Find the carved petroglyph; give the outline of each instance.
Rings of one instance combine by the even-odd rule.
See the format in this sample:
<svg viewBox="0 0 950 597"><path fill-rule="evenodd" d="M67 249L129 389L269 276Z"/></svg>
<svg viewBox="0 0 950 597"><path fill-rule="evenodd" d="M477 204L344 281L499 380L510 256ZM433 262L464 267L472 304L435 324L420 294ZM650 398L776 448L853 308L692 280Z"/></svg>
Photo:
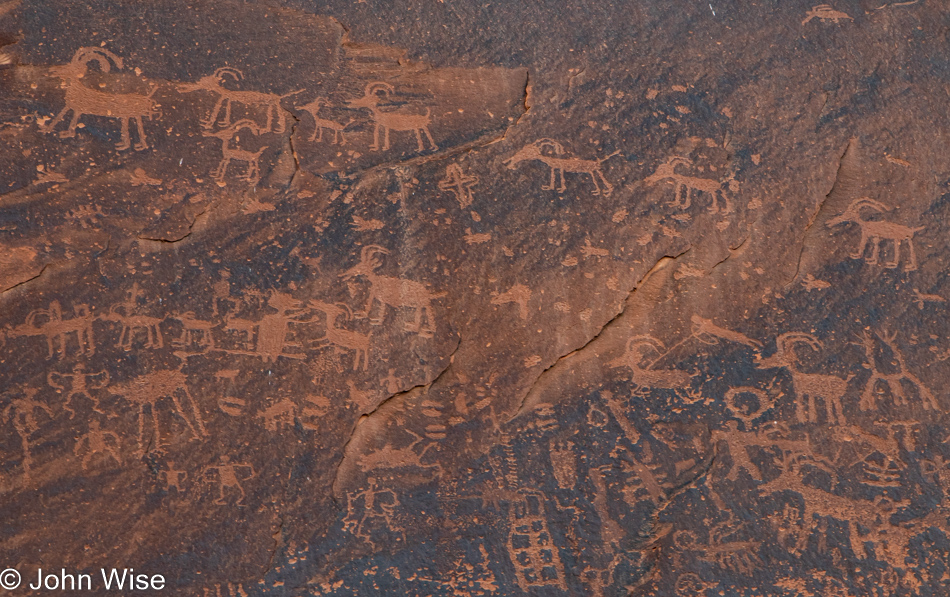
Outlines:
<svg viewBox="0 0 950 597"><path fill-rule="evenodd" d="M204 472L216 471L218 496L213 502L218 505L228 505L228 496L237 493L237 498L235 505L243 505L246 494L238 478L243 477L245 481L257 475L251 464L231 462L230 457L225 454L217 465L205 467Z"/></svg>
<svg viewBox="0 0 950 597"><path fill-rule="evenodd" d="M472 187L478 183L478 177L466 175L459 164L452 163L446 166L445 177L438 184L438 189L453 193L461 208L463 209L469 206L473 201L473 196Z"/></svg>
<svg viewBox="0 0 950 597"><path fill-rule="evenodd" d="M331 143L336 144L344 145L346 141L344 134L345 129L355 121L351 118L346 124L342 124L320 117L318 114L320 110L327 102L327 98L323 97L318 97L311 102L297 107L297 110L304 112L310 115L314 122L314 131L308 140L319 142L323 141L323 134L324 130L328 130L333 133L333 139Z"/></svg>
<svg viewBox="0 0 950 597"><path fill-rule="evenodd" d="M195 439L204 438L205 432L203 421L196 402L187 390L187 377L179 370L158 370L141 375L127 382L113 384L109 390L112 394L121 396L136 408L138 419L138 442L140 455L144 455L146 447L151 443L146 435L145 409L148 405L152 422L151 429L154 434L154 444L159 447L162 441L157 404L159 400L166 397L171 399L176 414L183 420ZM191 414L186 413L179 398L179 392L190 405Z"/></svg>
<svg viewBox="0 0 950 597"><path fill-rule="evenodd" d="M72 373L62 373L50 370L47 374L48 384L60 392L67 392L67 399L64 405L65 410L70 413L70 420L74 417L76 411L70 407L73 398L83 396L92 401L94 411L105 415L99 408L99 401L90 391L105 388L109 383L110 378L108 372L104 370L94 373L86 373L84 364L80 363L73 368ZM65 380L69 380L69 391L66 390Z"/></svg>
<svg viewBox="0 0 950 597"><path fill-rule="evenodd" d="M702 178L676 173L676 166L691 166L693 161L681 156L672 156L659 165L654 173L644 179L645 184L654 185L664 181L674 185L674 197L670 205L680 209L689 209L694 191L697 195L705 193L711 197L709 211L716 214L719 210L721 201L723 214L731 213L732 209L728 192L738 192L738 183L732 175L724 180Z"/></svg>
<svg viewBox="0 0 950 597"><path fill-rule="evenodd" d="M853 20L853 18L843 12L835 10L829 5L823 4L821 5L816 5L806 12L806 17L802 22L802 26L814 19L818 19L822 21L831 21L837 25L842 19Z"/></svg>
<svg viewBox="0 0 950 597"><path fill-rule="evenodd" d="M186 489L184 483L188 477L188 472L185 470L176 469L174 463L169 462L167 470L163 471L162 476L164 477L165 489L167 492L174 488L179 494L184 493L185 489Z"/></svg>
<svg viewBox="0 0 950 597"><path fill-rule="evenodd" d="M572 490L577 482L577 458L574 452L572 442L568 441L558 441L552 438L550 441L550 458L553 472L559 486L563 489Z"/></svg>
<svg viewBox="0 0 950 597"><path fill-rule="evenodd" d="M12 423L17 434L20 438L23 455L22 464L24 482L28 482L30 478L32 459L30 448L30 436L40 429L35 416L36 411L44 412L51 420L54 415L50 407L36 398L37 390L27 387L23 396L12 399L3 412L3 421Z"/></svg>
<svg viewBox="0 0 950 597"><path fill-rule="evenodd" d="M439 149L432 137L429 128L431 121L431 109L427 107L424 114L410 113L400 109L385 111L381 109L381 103L388 101L395 90L392 86L384 82L371 82L364 88L364 97L347 101L350 108L365 109L370 110L374 123L374 141L370 148L372 150L390 150L390 131L413 132L417 140L418 151L424 151L423 134L427 140L432 150ZM383 144L380 148L380 136L381 132L383 136Z"/></svg>
<svg viewBox="0 0 950 597"><path fill-rule="evenodd" d="M215 131L207 130L202 131L203 136L216 138L221 141L221 148L222 158L217 168L212 172L211 176L220 183L224 182L228 167L232 161L237 162L243 162L247 164L245 173L238 178L248 181L252 186L258 183L260 176L259 160L262 154L269 146L261 146L254 150L242 149L239 145L241 141L240 134L241 130L248 130L251 137L259 137L262 132L255 123L247 119L243 119L226 127Z"/></svg>
<svg viewBox="0 0 950 597"><path fill-rule="evenodd" d="M131 351L136 331L145 330L145 348L160 348L164 346L163 336L159 325L164 319L145 315L137 314L134 299L125 303L116 304L111 307L108 314L101 316L101 320L116 322L121 325L120 337L117 345L127 351Z"/></svg>
<svg viewBox="0 0 950 597"><path fill-rule="evenodd" d="M864 260L871 265L877 265L882 247L886 247L888 242L893 248L893 255L891 260L883 264L885 268L897 268L901 257L901 244L906 242L907 256L904 267L905 272L917 270L917 262L912 237L925 227L912 228L891 222L864 219L863 210L868 209L878 213L890 210L886 205L868 197L863 197L853 201L843 213L829 220L825 225L829 228L848 223L857 224L861 231L861 238L854 252L850 254L851 258L858 259L863 257L869 244L872 252Z"/></svg>
<svg viewBox="0 0 950 597"><path fill-rule="evenodd" d="M234 317L226 318L226 329L246 333L246 344L243 350L231 349L224 351L233 354L240 354L261 357L267 362L275 361L279 357L303 359L304 354L286 352L291 349L302 350L302 345L288 340L288 336L291 332L290 323L301 323L299 318L309 315L302 303L286 293L275 292L270 295L267 303L268 307L278 312L274 314L265 314L258 322Z"/></svg>
<svg viewBox="0 0 950 597"><path fill-rule="evenodd" d="M542 185L543 190L555 190L557 176L560 176L560 186L556 189L561 192L566 190L564 172L590 175L594 188L593 194L598 196L602 192L606 197L611 194L613 187L605 177L601 168L601 163L619 154L619 150L603 158L592 160L570 157L565 157L565 151L563 145L551 139L545 138L536 141L525 146L513 156L503 163L510 169L514 169L523 161L533 160L542 162L550 168L550 180L548 185Z"/></svg>
<svg viewBox="0 0 950 597"><path fill-rule="evenodd" d="M183 83L178 86L184 94L202 91L217 95L215 104L208 116L201 123L202 127L209 130L219 126L229 129L234 127L231 115L232 107L241 106L247 110L263 111L265 117L263 126L255 126L256 134L281 133L286 130L286 113L280 104L283 100L302 91L298 90L284 95L244 90L233 90L223 86L227 77L236 82L243 80L244 76L240 70L228 67L221 67L211 75L206 75L194 83Z"/></svg>
<svg viewBox="0 0 950 597"><path fill-rule="evenodd" d="M399 527L394 522L395 511L399 504L398 496L390 489L380 489L376 478L371 476L367 480L367 486L363 489L347 496L347 513L343 521L345 530L375 547L367 527L369 522L376 519L381 519L389 531L400 531Z"/></svg>
<svg viewBox="0 0 950 597"><path fill-rule="evenodd" d="M363 313L359 317L370 317L371 324L378 325L382 323L386 305L397 310L401 308L411 308L413 313L413 320L405 326L406 331L416 333L424 337L433 337L436 327L431 302L446 295L446 293L433 293L424 285L416 281L379 275L374 271L382 264L377 256L388 254L388 250L376 245L369 245L361 249L360 262L343 273L341 278L346 281L352 281L360 277L365 278L369 284L369 296ZM380 303L382 311L376 319L370 316L376 302Z"/></svg>
<svg viewBox="0 0 950 597"><path fill-rule="evenodd" d="M844 379L837 376L802 372L799 368L799 362L794 350L795 344L803 344L817 352L823 347L818 340L809 334L801 332L791 332L780 335L776 340L776 352L769 358L757 358L757 366L762 369L771 368L786 368L790 373L797 400L796 414L799 422L818 422L817 398L823 399L825 415L828 422L842 424L846 423L841 399L847 390L848 384L855 374L850 374Z"/></svg>
<svg viewBox="0 0 950 597"><path fill-rule="evenodd" d="M288 398L285 398L280 401L266 408L259 416L263 421L265 427L268 431L277 432L286 427L293 427L297 412L297 404Z"/></svg>
<svg viewBox="0 0 950 597"><path fill-rule="evenodd" d="M159 114L159 105L151 98L158 87L153 85L150 92L146 95L129 93L110 93L84 86L82 79L89 74L88 66L89 62L96 62L103 73L108 73L113 63L121 70L123 63L121 58L103 48L88 47L77 50L69 64L50 67L50 73L54 76L62 79L65 90L65 106L50 123L41 130L52 132L70 110L73 115L66 131L59 132L60 137L74 137L80 118L84 115L117 118L121 120L121 140L116 147L120 150L128 149L131 145L130 136L130 120L135 122L138 134L138 141L135 145L135 150L143 150L148 148L142 120Z"/></svg>
<svg viewBox="0 0 950 597"><path fill-rule="evenodd" d="M565 571L553 539L544 510L544 493L527 489L519 489L510 505L509 520L510 527L507 540L508 553L512 564L515 568L519 587L527 593L532 587L547 586L555 586L567 591Z"/></svg>
<svg viewBox="0 0 950 597"><path fill-rule="evenodd" d="M313 309L323 312L326 317L325 337L318 341L325 341L336 348L348 351L354 351L353 370L359 370L361 363L363 371L368 368L368 358L370 347L370 336L338 327L337 322L340 316L344 317L344 321L352 320L352 314L347 306L343 304L332 305L319 300L311 300L308 305Z"/></svg>
<svg viewBox="0 0 950 597"><path fill-rule="evenodd" d="M12 332L11 336L45 336L47 342L50 359L57 353L66 356L67 339L70 334L74 334L78 344L78 353L92 355L95 351L95 345L92 324L95 318L91 314L89 307L84 304L78 304L73 307L73 317L69 319L64 319L61 304L57 301L52 301L47 309L38 309L29 313L24 324L15 328Z"/></svg>
<svg viewBox="0 0 950 597"><path fill-rule="evenodd" d="M863 411L877 409L878 403L877 397L879 382L883 382L888 389L895 404L901 406L908 405L905 386L914 388L924 409L941 410L931 390L912 373L908 371L904 356L895 343L896 333L879 335L863 332L861 338L867 361L866 366L872 373L861 396L860 407ZM875 336L879 339L882 351L876 350Z"/></svg>
<svg viewBox="0 0 950 597"><path fill-rule="evenodd" d="M185 348L196 346L202 350L215 348L215 343L212 331L216 325L215 323L198 319L196 315L193 311L172 315L172 318L180 321L183 327L181 336L177 340L173 340L172 344L178 347Z"/></svg>
<svg viewBox="0 0 950 597"><path fill-rule="evenodd" d="M121 444L118 435L113 432L101 429L98 421L93 419L89 423L89 431L81 436L74 447L74 455L78 457L82 453L81 467L84 471L88 470L90 462L98 455L111 457L118 466L122 464L120 453Z"/></svg>
<svg viewBox="0 0 950 597"><path fill-rule="evenodd" d="M668 369L653 369L654 365L665 355L665 346L658 340L650 336L638 335L628 339L624 355L607 363L612 367L628 367L632 372L632 381L638 385L666 389L674 389L683 387L689 384L691 376L683 371ZM652 354L653 358L645 362Z"/></svg>
<svg viewBox="0 0 950 597"><path fill-rule="evenodd" d="M726 340L747 346L756 350L762 349L761 343L748 337L743 334L716 325L710 320L694 314L691 317L692 335L701 341L708 343L713 343L719 339Z"/></svg>
<svg viewBox="0 0 950 597"><path fill-rule="evenodd" d="M532 295L532 291L527 286L520 284L516 284L504 292L496 295L491 299L491 304L498 305L513 303L517 304L519 309L519 315L522 320L527 320L528 316L528 304Z"/></svg>

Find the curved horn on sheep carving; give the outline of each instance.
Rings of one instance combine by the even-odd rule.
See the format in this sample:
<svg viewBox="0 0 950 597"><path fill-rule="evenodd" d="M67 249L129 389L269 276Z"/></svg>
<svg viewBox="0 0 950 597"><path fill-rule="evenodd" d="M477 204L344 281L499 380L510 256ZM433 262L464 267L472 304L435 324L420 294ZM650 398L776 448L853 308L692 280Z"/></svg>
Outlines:
<svg viewBox="0 0 950 597"><path fill-rule="evenodd" d="M376 94L379 90L383 90L387 95L391 94L395 91L393 86L387 83L383 82L372 82L368 83L364 90L364 94L368 96Z"/></svg>
<svg viewBox="0 0 950 597"><path fill-rule="evenodd" d="M651 336L643 335L638 335L630 338L626 345L626 350L630 353L633 349L647 346L659 352L666 350L664 344Z"/></svg>
<svg viewBox="0 0 950 597"><path fill-rule="evenodd" d="M778 351L787 356L790 352L790 348L797 342L804 343L817 352L823 346L815 337L810 334L802 332L790 332L779 335L776 341Z"/></svg>
<svg viewBox="0 0 950 597"><path fill-rule="evenodd" d="M95 61L98 65L101 71L105 73L110 72L112 62L119 69L123 69L123 62L122 58L103 48L97 47L87 47L78 49L71 62L75 65L86 65L91 61Z"/></svg>
<svg viewBox="0 0 950 597"><path fill-rule="evenodd" d="M223 80L224 76L228 75L235 81L241 81L244 77L243 72L235 68L229 67L220 67L213 73L219 80Z"/></svg>
<svg viewBox="0 0 950 597"><path fill-rule="evenodd" d="M534 142L534 144L538 149L539 151L546 147L550 147L553 148L556 154L560 155L564 153L563 145L556 141L552 139L548 138L543 138Z"/></svg>

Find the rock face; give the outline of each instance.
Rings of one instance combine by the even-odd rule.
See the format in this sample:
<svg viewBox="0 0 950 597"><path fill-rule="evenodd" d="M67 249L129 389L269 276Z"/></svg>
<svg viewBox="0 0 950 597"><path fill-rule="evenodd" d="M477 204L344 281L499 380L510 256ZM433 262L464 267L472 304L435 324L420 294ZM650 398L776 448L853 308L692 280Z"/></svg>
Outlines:
<svg viewBox="0 0 950 597"><path fill-rule="evenodd" d="M0 280L0 564L22 574L19 595L46 573L90 574L93 592L106 593L100 567L164 575L166 593L222 597L266 595L945 596L950 578L950 477L948 276L950 62L947 57L946 8L935 2L744 3L446 2L161 1L138 3L21 0L0 5Z"/></svg>

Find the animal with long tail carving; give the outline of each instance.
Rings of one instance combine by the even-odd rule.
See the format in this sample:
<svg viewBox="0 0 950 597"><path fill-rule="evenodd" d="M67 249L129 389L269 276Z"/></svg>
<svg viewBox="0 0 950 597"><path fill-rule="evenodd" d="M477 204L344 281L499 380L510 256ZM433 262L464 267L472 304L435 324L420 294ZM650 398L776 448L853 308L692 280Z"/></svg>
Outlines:
<svg viewBox="0 0 950 597"><path fill-rule="evenodd" d="M559 175L561 183L557 189L561 192L567 190L564 176L565 172L590 175L594 188L593 194L609 196L613 189L613 185L606 179L601 168L603 162L622 153L618 150L603 158L592 160L566 156L563 144L548 138L543 138L527 145L503 163L510 169L514 169L520 162L532 160L542 162L550 168L550 181L548 185L542 185L543 190L554 190ZM545 154L546 150L553 152L553 155Z"/></svg>

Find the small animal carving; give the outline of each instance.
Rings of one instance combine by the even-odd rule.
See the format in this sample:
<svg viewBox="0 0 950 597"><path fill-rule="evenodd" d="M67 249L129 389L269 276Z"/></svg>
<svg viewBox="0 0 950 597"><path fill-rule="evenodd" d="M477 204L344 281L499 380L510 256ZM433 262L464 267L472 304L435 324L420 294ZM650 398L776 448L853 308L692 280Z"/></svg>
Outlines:
<svg viewBox="0 0 950 597"><path fill-rule="evenodd" d="M823 398L825 411L828 422L842 424L846 423L841 399L847 390L848 384L855 374L850 374L844 379L831 375L807 373L801 371L794 350L794 344L804 344L817 352L821 347L821 343L810 334L799 332L791 332L780 335L776 340L777 351L770 357L757 359L757 366L762 369L773 368L785 368L790 372L797 400L797 417L800 422L817 422L816 398ZM806 417L806 398L808 406Z"/></svg>
<svg viewBox="0 0 950 597"><path fill-rule="evenodd" d="M370 347L370 336L338 327L337 320L341 315L347 320L352 319L352 314L347 306L342 304L334 305L316 300L310 300L309 306L324 313L326 317L326 329L324 337L317 342L325 341L338 348L355 351L353 363L353 371L358 370L362 362L362 369L366 370L368 366L368 355Z"/></svg>
<svg viewBox="0 0 950 597"><path fill-rule="evenodd" d="M548 185L542 185L543 190L554 190L558 176L560 176L560 185L557 190L561 192L567 190L564 176L565 172L585 174L590 175L594 188L593 194L598 195L602 192L606 197L611 194L613 187L605 177L600 166L603 162L621 153L617 151L604 158L594 160L566 157L564 147L558 142L547 138L536 141L525 146L513 156L503 163L510 169L515 169L520 162L531 160L540 161L550 168L550 181ZM553 155L546 154L545 151L553 152Z"/></svg>
<svg viewBox="0 0 950 597"><path fill-rule="evenodd" d="M148 95L129 93L113 93L105 92L85 86L81 81L88 73L88 64L95 61L103 73L110 72L110 61L121 69L123 62L121 58L103 48L88 47L77 50L69 64L50 67L51 74L63 80L65 89L65 106L43 130L50 133L63 120L66 114L72 111L73 115L66 131L60 132L60 137L74 137L80 118L84 115L118 118L121 122L121 140L116 147L120 150L128 149L130 145L130 122L135 121L139 139L134 148L139 151L149 148L141 119L159 115L159 106L152 98L158 86L152 86Z"/></svg>
<svg viewBox="0 0 950 597"><path fill-rule="evenodd" d="M259 127L260 133L283 133L286 129L285 112L281 105L281 101L303 91L299 90L284 95L244 90L233 90L223 86L227 76L237 82L243 80L244 76L240 70L228 67L221 67L211 75L206 75L194 83L184 83L179 86L184 93L203 91L217 95L217 100L208 117L201 122L203 128L212 129L218 124L223 112L222 126L232 128L231 111L233 105L240 105L249 110L257 109L265 112L264 126Z"/></svg>
<svg viewBox="0 0 950 597"><path fill-rule="evenodd" d="M388 250L376 245L368 245L361 249L360 262L342 274L342 279L347 281L362 277L370 283L369 296L363 315L369 316L376 302L380 303L384 312L387 305L395 309L406 307L413 309L413 321L406 325L406 331L417 333L423 336L431 336L434 332L431 302L446 295L446 293L433 293L421 283L405 279L379 275L375 271L381 264L376 255L388 254ZM371 319L371 323L378 324L382 323L383 311L376 320ZM428 328L422 328L423 316L428 316Z"/></svg>
<svg viewBox="0 0 950 597"><path fill-rule="evenodd" d="M876 408L877 404L875 393L878 382L885 382L895 402L899 406L907 405L907 396L905 390L904 383L916 388L922 405L925 409L939 410L939 406L934 395L926 385L913 374L909 372L903 355L896 345L896 332L889 335L885 334L878 337L886 351L878 352L871 334L862 332L862 342L868 362L866 366L872 373L861 396L860 406L861 410L870 410ZM890 357L890 372L881 371L885 368L883 361L886 357Z"/></svg>
<svg viewBox="0 0 950 597"><path fill-rule="evenodd" d="M419 152L423 151L425 147L423 140L423 134L433 151L439 149L432 137L429 128L431 121L431 110L427 106L425 114L408 113L401 110L382 110L381 105L384 100L388 100L395 91L392 86L384 82L371 82L364 88L364 96L361 98L349 100L348 105L353 108L370 110L374 123L374 142L369 148L374 151L380 149L380 134L384 135L382 150L390 150L390 130L415 132Z"/></svg>
<svg viewBox="0 0 950 597"><path fill-rule="evenodd" d="M211 175L215 179L220 182L224 180L229 164L233 161L245 162L247 166L245 173L240 178L247 181L252 185L256 185L260 177L259 161L262 154L269 146L263 146L254 151L238 147L240 130L244 129L248 130L252 136L258 137L262 132L251 120L243 119L223 129L215 131L203 130L201 135L219 139L221 143L222 158L218 166Z"/></svg>
<svg viewBox="0 0 950 597"><path fill-rule="evenodd" d="M159 326L163 319L134 313L129 303L122 303L111 306L108 314L101 316L102 320L120 323L121 329L118 345L127 351L131 350L136 330L145 330L146 334L145 348L162 348L164 345L162 333Z"/></svg>
<svg viewBox="0 0 950 597"><path fill-rule="evenodd" d="M332 143L337 144L344 145L346 141L344 134L345 129L355 120L351 119L345 124L341 124L321 117L317 114L326 102L326 98L319 97L309 103L297 107L298 110L308 113L314 121L314 130L309 140L319 142L323 141L323 134L324 130L328 130L333 133L333 138Z"/></svg>
<svg viewBox="0 0 950 597"><path fill-rule="evenodd" d="M828 20L832 21L836 24L843 19L852 20L854 19L842 11L835 10L829 5L824 4L820 5L816 5L806 12L806 17L802 22L802 26L814 19L818 19L823 21Z"/></svg>
<svg viewBox="0 0 950 597"><path fill-rule="evenodd" d="M867 220L862 214L863 210L869 209L879 213L890 209L881 203L868 197L863 197L853 201L842 214L829 220L826 225L830 228L847 223L857 224L861 231L861 237L856 251L849 255L856 260L862 258L868 245L871 244L871 254L865 259L866 263L873 265L878 264L881 247L890 241L893 247L893 258L883 266L887 268L895 268L899 265L901 243L906 242L908 254L904 268L906 272L917 270L917 262L912 237L925 227L913 228L887 221Z"/></svg>
<svg viewBox="0 0 950 597"><path fill-rule="evenodd" d="M683 210L690 208L693 193L702 194L708 194L712 199L709 208L710 212L717 213L722 203L722 214L731 213L732 209L729 196L726 190L733 191L738 190L738 184L732 176L723 181L712 179L693 177L676 172L676 167L682 165L687 166L692 164L691 160L680 156L672 156L663 163L659 165L654 173L644 179L645 183L652 185L665 181L674 184L674 198L670 205Z"/></svg>

